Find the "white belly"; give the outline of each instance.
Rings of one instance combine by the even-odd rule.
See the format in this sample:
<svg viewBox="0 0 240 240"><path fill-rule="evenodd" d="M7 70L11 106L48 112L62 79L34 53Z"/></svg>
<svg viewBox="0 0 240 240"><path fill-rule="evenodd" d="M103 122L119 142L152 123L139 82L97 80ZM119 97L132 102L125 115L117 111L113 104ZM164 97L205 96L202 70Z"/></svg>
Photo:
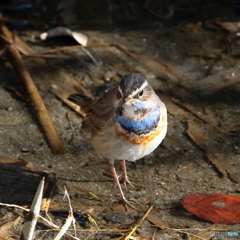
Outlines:
<svg viewBox="0 0 240 240"><path fill-rule="evenodd" d="M148 145L134 144L126 141L122 139L116 137L113 128L109 128L104 134L92 136L92 144L97 153L101 156L109 159L116 160L122 160L135 161L149 154L156 149L166 135L166 131L161 133L152 140Z"/></svg>

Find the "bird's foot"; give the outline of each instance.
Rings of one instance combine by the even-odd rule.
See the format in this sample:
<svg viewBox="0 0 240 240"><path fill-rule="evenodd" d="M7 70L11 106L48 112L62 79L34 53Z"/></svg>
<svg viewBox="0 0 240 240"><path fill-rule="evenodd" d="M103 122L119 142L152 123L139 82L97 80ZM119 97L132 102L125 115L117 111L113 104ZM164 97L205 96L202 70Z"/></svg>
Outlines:
<svg viewBox="0 0 240 240"><path fill-rule="evenodd" d="M128 176L124 174L123 174L119 176L119 181L124 184L126 190L127 188L127 184L129 184L132 188L136 188L135 187L128 178Z"/></svg>
<svg viewBox="0 0 240 240"><path fill-rule="evenodd" d="M136 210L141 210L134 206L134 205L138 205L135 203L133 203L129 201L124 197L126 196L121 196L121 197L120 201L124 204L125 210L128 211L128 207L129 207Z"/></svg>

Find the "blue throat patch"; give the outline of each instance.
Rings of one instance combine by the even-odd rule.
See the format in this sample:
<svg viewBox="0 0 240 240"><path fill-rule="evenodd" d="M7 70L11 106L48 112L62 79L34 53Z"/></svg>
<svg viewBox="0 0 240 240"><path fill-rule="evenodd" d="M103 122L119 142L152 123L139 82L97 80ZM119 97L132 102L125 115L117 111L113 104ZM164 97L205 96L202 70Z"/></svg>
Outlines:
<svg viewBox="0 0 240 240"><path fill-rule="evenodd" d="M119 123L123 129L127 131L129 133L133 133L139 135L148 133L156 128L160 119L160 106L153 111L154 112L149 112L146 117L138 121L133 121L127 120L123 117L119 115L116 115L116 118Z"/></svg>

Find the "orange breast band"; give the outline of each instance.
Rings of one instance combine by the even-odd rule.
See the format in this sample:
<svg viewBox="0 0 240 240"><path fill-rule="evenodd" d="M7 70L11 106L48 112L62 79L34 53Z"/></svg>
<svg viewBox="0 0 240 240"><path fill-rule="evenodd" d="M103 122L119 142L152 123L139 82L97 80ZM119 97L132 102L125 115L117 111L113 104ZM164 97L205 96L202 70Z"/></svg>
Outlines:
<svg viewBox="0 0 240 240"><path fill-rule="evenodd" d="M156 129L148 134L143 134L138 136L136 135L127 133L126 131L121 128L120 124L117 123L115 126L115 132L116 136L124 140L133 144L138 144L147 145L151 142L159 135L164 131L166 126L165 127L166 116L162 116L159 124L158 125L157 129Z"/></svg>

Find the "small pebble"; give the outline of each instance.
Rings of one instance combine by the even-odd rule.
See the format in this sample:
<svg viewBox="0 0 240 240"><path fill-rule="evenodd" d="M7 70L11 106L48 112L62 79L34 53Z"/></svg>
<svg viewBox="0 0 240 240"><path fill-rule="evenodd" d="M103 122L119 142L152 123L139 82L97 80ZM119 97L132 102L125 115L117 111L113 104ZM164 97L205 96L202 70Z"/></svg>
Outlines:
<svg viewBox="0 0 240 240"><path fill-rule="evenodd" d="M23 148L22 147L21 152L25 153L30 151L29 150L25 148Z"/></svg>

